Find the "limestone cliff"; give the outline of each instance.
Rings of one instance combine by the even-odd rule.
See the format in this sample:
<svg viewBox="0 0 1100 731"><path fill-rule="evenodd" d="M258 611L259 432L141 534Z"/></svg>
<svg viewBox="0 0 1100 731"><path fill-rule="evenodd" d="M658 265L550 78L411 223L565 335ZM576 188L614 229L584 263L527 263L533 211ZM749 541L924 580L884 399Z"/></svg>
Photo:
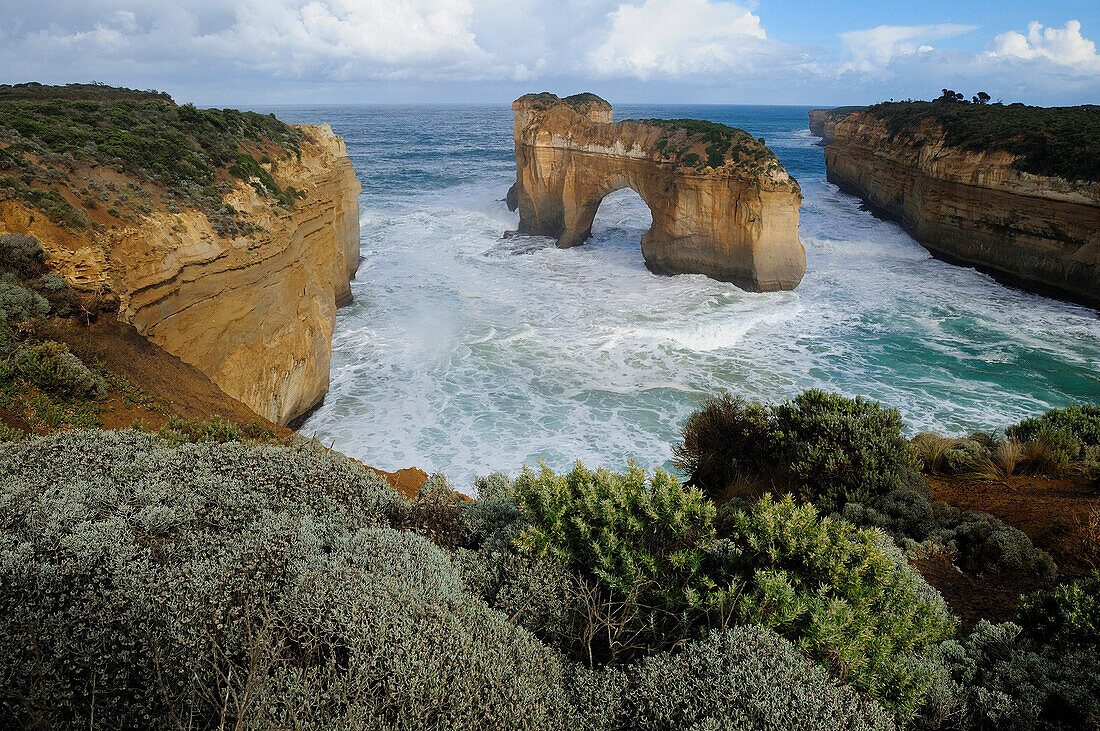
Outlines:
<svg viewBox="0 0 1100 731"><path fill-rule="evenodd" d="M556 237L561 248L584 244L603 197L624 187L635 190L652 211L652 225L640 242L647 266L658 273L701 273L755 291L794 289L805 273L805 253L797 234L801 191L763 142L740 130L696 120L649 120L612 122L612 106L592 93L562 99L545 93L525 95L513 103L517 180L508 197L510 207L520 210L520 232Z"/></svg>
<svg viewBox="0 0 1100 731"><path fill-rule="evenodd" d="M981 270L1027 289L1100 308L1100 183L1032 174L1019 169L1016 156L1003 149L972 150L948 145L942 128L930 120L898 135L881 116L868 112L849 114L836 124L834 136L825 150L828 180L863 198L876 211L899 220L914 238L939 258Z"/></svg>
<svg viewBox="0 0 1100 731"><path fill-rule="evenodd" d="M866 108L864 107L842 107L831 109L809 109L809 128L811 133L822 138L818 144L822 146L826 146L831 143L835 135L837 123L850 114Z"/></svg>
<svg viewBox="0 0 1100 731"><path fill-rule="evenodd" d="M301 127L300 154L264 161L262 168L283 189L297 193L291 205L278 205L256 180L223 179L222 205L249 224L248 231L217 232L209 216L194 208L156 206L143 215L112 217L92 205L88 213L92 224L77 228L62 226L19 199L0 200L0 230L35 234L51 254L50 265L73 286L117 302L119 320L133 325L140 334L208 376L220 389L267 419L284 426L319 403L327 391L336 307L351 300L349 281L359 265L358 184L342 140L326 125ZM127 178L101 165L88 175L100 177L113 190L126 190Z"/></svg>

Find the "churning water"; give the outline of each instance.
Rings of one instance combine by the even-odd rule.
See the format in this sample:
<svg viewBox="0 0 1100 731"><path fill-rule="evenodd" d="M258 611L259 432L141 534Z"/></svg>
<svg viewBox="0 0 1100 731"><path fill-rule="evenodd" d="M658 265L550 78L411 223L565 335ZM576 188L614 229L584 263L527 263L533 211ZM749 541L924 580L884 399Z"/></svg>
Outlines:
<svg viewBox="0 0 1100 731"><path fill-rule="evenodd" d="M344 139L364 189L361 202L362 261L353 288L355 302L337 315L330 395L301 431L384 470L410 466L446 473L458 489L470 490L472 476L544 461L559 470L577 460L620 469L630 457L649 467L665 464L683 421L704 397L725 390L757 399L778 401L813 387L872 398L899 408L909 428L956 432L1002 426L1050 407L1100 399L1100 321L1095 312L1001 286L983 274L937 261L892 223L878 220L825 180L823 154L808 131L805 107L664 106L616 108L616 117L695 117L731 124L766 140L806 195L800 224L809 269L795 292L755 294L697 275L662 277L646 271L638 242L650 223L649 210L633 192L621 191L604 200L587 246L560 251L543 238L501 238L519 222L502 200L514 177L511 110L506 107L369 107L276 108L279 117L289 122L328 122Z"/></svg>

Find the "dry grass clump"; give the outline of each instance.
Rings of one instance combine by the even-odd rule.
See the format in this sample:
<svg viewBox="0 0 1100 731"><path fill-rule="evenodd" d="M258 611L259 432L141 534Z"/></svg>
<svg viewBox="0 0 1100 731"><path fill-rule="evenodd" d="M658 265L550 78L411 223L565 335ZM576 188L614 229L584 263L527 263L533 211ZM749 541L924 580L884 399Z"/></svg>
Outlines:
<svg viewBox="0 0 1100 731"><path fill-rule="evenodd" d="M1081 542L1081 555L1095 568L1100 568L1100 500L1092 502L1084 513L1075 514L1074 519Z"/></svg>

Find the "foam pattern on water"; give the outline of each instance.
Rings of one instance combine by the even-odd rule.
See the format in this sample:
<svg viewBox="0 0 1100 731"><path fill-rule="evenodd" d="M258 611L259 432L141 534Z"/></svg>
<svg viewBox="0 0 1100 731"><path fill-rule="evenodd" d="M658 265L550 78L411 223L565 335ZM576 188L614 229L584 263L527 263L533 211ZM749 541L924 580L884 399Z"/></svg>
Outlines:
<svg viewBox="0 0 1100 731"><path fill-rule="evenodd" d="M473 476L545 461L562 470L576 459L621 468L630 457L649 467L666 464L683 420L705 396L724 390L758 399L780 400L812 387L868 396L900 408L910 431L935 428L949 433L1003 425L1052 406L1100 399L1100 320L1093 311L1000 286L983 274L937 261L892 223L873 218L857 201L824 181L822 151L807 132L805 109L756 107L674 107L621 109L620 116L702 117L740 126L767 141L804 189L801 235L809 258L807 276L795 292L755 294L700 276L657 277L645 269L638 242L651 220L646 206L629 190L605 198L587 246L558 251L549 239L501 236L518 224L501 199L514 177L510 111L505 108L343 108L277 110L288 121L328 121L345 139L365 189L361 200L362 264L352 288L356 302L338 313L329 396L302 429L379 468L413 466L446 473L459 489L469 489Z"/></svg>

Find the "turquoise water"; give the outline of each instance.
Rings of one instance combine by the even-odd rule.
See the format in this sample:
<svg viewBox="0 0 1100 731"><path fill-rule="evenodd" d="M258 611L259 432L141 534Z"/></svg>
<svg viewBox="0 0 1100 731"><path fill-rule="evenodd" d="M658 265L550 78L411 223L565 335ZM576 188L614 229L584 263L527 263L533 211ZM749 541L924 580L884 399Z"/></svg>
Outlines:
<svg viewBox="0 0 1100 731"><path fill-rule="evenodd" d="M281 119L293 122L329 122L344 139L364 188L361 203L362 262L353 289L356 302L338 313L329 397L301 430L381 469L411 466L447 473L456 487L468 490L474 475L546 461L559 470L578 460L621 468L630 457L647 466L665 465L684 419L706 395L725 390L757 399L780 400L812 387L868 396L899 408L910 431L930 429L955 432L1002 426L1051 407L1100 398L1100 321L1095 312L1001 286L983 274L937 261L892 223L878 220L825 180L823 154L808 132L805 107L664 106L616 108L616 117L694 117L732 124L766 140L805 192L800 234L809 260L806 278L795 292L755 294L700 276L659 277L645 270L638 242L650 223L649 211L634 193L622 190L604 200L588 245L564 251L542 238L501 239L518 221L501 200L514 178L511 111L506 107L372 107L275 108Z"/></svg>

